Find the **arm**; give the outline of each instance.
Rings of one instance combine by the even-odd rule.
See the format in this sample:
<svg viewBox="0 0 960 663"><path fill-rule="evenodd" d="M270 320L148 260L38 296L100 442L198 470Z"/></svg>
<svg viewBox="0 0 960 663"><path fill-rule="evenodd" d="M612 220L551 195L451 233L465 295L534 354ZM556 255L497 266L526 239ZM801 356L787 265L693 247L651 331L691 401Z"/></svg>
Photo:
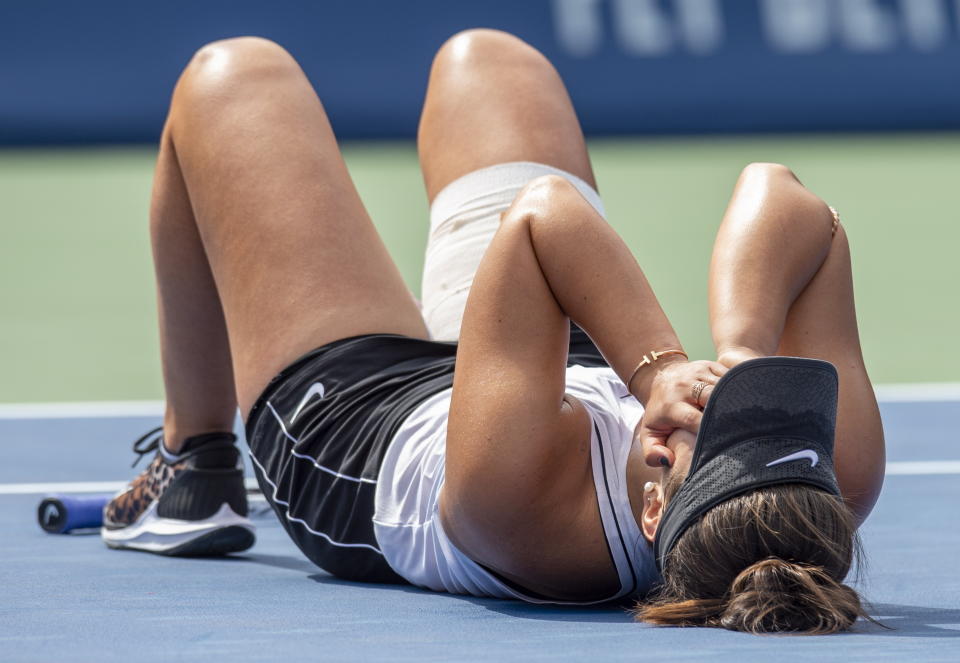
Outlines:
<svg viewBox="0 0 960 663"><path fill-rule="evenodd" d="M576 547L569 539L572 520L591 519L599 524L590 470L589 417L580 404L564 395L569 316L589 333L620 378L627 382L643 355L652 350L682 347L635 259L614 231L564 179L552 177L537 179L520 194L506 215L480 266L469 297L462 326L448 432L446 479L440 512L450 537L476 559L501 571L519 557L532 539ZM643 368L629 387L641 401L646 401L658 369L683 357L664 357L656 366ZM601 531L588 532L603 561L609 563Z"/></svg>
<svg viewBox="0 0 960 663"><path fill-rule="evenodd" d="M816 358L832 362L839 372L839 397L834 458L842 495L862 523L877 500L883 480L885 465L884 436L877 403L862 357L855 310L849 247L844 229L836 224L827 204L803 186L789 169L779 164L751 164L742 173L717 236L710 271L709 299L712 331L720 361L730 366L750 357L778 354Z"/></svg>

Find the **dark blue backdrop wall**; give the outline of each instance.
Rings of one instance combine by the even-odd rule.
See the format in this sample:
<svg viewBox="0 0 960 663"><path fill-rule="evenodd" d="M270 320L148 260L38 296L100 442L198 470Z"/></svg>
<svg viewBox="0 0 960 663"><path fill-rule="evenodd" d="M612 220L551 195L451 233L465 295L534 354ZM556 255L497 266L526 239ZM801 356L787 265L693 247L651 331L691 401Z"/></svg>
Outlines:
<svg viewBox="0 0 960 663"><path fill-rule="evenodd" d="M281 42L300 60L323 99L341 138L413 136L432 52L452 33L475 25L514 31L551 57L566 81L588 133L646 133L744 131L938 129L960 127L960 0L432 0L260 0L0 0L0 144L141 141L157 139L171 88L190 55L206 41L254 33Z"/></svg>

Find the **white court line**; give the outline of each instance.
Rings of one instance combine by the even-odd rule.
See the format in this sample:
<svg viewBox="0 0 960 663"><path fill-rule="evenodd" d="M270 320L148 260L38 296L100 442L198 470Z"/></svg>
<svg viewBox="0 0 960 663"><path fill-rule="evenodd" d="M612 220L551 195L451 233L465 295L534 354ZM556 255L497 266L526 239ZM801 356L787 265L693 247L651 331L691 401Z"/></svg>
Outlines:
<svg viewBox="0 0 960 663"><path fill-rule="evenodd" d="M910 461L888 462L886 468L886 475L938 475L960 474L960 460L947 461L946 459L939 461Z"/></svg>
<svg viewBox="0 0 960 663"><path fill-rule="evenodd" d="M882 403L917 402L951 402L960 401L960 382L952 383L909 383L877 385L875 389L878 400Z"/></svg>
<svg viewBox="0 0 960 663"><path fill-rule="evenodd" d="M25 495L62 493L66 494L75 493L116 493L123 489L128 483L123 481L105 481L101 482L59 482L37 483L20 483L0 484L0 495ZM247 490L260 490L255 478L248 476L245 480L245 486Z"/></svg>
<svg viewBox="0 0 960 663"><path fill-rule="evenodd" d="M164 414L164 401L144 400L142 401L102 401L80 402L38 403L14 403L0 404L0 420L90 418L111 417L115 418L130 417L158 417ZM918 402L960 402L960 382L949 383L910 383L877 385L875 390L879 401L883 403Z"/></svg>
<svg viewBox="0 0 960 663"><path fill-rule="evenodd" d="M21 403L0 404L0 420L31 419L99 418L104 417L147 417L162 416L164 412L164 401L95 401L93 402Z"/></svg>
<svg viewBox="0 0 960 663"><path fill-rule="evenodd" d="M103 482L60 482L38 483L18 483L0 484L0 495L24 495L61 493L65 494L80 493L119 492L127 483L122 481L105 481ZM889 462L886 467L886 475L891 476L951 475L960 474L960 461L941 460L931 461ZM259 488L255 478L247 477L244 484L248 490L258 490Z"/></svg>
<svg viewBox="0 0 960 663"><path fill-rule="evenodd" d="M113 482L73 482L51 483L22 483L0 484L0 494L7 495L22 495L56 493L116 493L126 484L121 481Z"/></svg>

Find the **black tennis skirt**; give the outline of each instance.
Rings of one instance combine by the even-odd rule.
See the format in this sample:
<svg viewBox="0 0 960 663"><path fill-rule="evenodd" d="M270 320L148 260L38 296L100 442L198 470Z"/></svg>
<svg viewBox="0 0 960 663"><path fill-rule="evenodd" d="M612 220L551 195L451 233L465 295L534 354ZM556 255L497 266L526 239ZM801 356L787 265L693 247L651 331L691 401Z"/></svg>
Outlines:
<svg viewBox="0 0 960 663"><path fill-rule="evenodd" d="M313 350L293 363L273 379L255 404L247 420L246 435L259 485L290 537L309 559L329 573L348 579L375 582L405 582L387 564L375 538L373 524L376 484L384 453L403 421L428 397L452 386L457 343L425 341L397 335L377 334L342 339ZM584 332L572 325L569 363L590 366L607 366L600 353Z"/></svg>

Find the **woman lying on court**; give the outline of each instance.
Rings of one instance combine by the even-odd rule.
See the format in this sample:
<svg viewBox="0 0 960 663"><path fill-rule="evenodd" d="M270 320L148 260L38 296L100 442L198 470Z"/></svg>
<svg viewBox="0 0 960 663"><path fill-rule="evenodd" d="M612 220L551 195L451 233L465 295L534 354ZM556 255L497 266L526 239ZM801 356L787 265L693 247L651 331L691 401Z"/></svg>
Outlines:
<svg viewBox="0 0 960 663"><path fill-rule="evenodd" d="M640 597L639 619L660 624L703 624L750 631L828 632L848 628L863 611L856 593L843 583L857 548L856 530L878 498L884 467L883 431L858 344L847 239L831 210L781 165L759 164L744 169L716 238L709 280L710 320L718 361L690 361L631 252L605 221L579 125L560 79L542 55L510 35L470 30L444 44L433 65L417 143L432 212L421 308L408 291L358 199L315 91L291 57L274 43L248 37L211 44L194 56L177 85L162 139L151 210L167 409L161 436L139 440L138 452L158 451L151 465L106 507L103 536L109 546L173 554L224 554L253 544L232 423L239 404L258 481L291 538L319 566L346 579L409 583L435 590L549 603L587 604ZM663 246L681 271L690 268L682 246ZM638 204L638 224L677 222L645 217Z"/></svg>

